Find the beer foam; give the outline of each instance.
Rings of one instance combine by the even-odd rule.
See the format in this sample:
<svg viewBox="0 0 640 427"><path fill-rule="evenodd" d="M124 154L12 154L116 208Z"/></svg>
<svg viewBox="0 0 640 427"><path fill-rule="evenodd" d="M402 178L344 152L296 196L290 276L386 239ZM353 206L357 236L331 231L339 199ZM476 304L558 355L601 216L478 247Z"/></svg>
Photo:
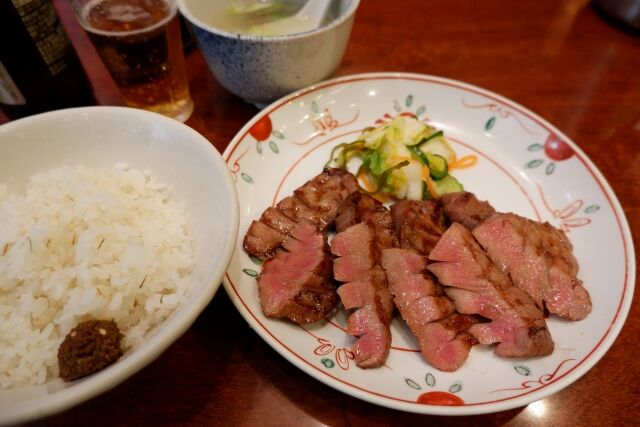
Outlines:
<svg viewBox="0 0 640 427"><path fill-rule="evenodd" d="M168 14L161 20L148 27L129 31L111 31L99 29L91 25L88 18L90 11L94 8L98 8L102 7L106 0L91 0L83 6L79 14L81 18L79 21L82 27L89 32L106 36L111 36L115 35L119 37L123 37L131 35L143 33L147 31L152 31L165 25L175 17L177 12L177 3L164 1L167 7ZM151 14L139 6L121 5L111 5L109 18L122 22L131 22L141 18L147 18ZM129 11L123 11L121 17L113 19L118 16L118 11L128 9Z"/></svg>
<svg viewBox="0 0 640 427"><path fill-rule="evenodd" d="M122 22L130 22L134 21L138 19L142 19L150 17L152 15L147 11L142 8L132 5L115 5L108 10L108 19L117 21Z"/></svg>

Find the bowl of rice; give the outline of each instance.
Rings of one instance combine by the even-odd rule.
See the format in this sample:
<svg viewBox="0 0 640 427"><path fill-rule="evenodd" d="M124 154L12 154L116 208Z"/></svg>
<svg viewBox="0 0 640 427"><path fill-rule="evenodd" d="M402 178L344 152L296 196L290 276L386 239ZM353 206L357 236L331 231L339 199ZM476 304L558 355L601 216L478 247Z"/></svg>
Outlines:
<svg viewBox="0 0 640 427"><path fill-rule="evenodd" d="M61 411L114 387L155 359L189 328L217 291L235 243L238 225L238 202L231 176L218 151L201 135L184 124L154 113L122 107L87 107L50 112L0 125L0 301L0 425L21 422ZM66 336L75 336L76 325L96 321L115 322L120 333L121 355L110 365L81 378L62 380L58 352Z"/></svg>

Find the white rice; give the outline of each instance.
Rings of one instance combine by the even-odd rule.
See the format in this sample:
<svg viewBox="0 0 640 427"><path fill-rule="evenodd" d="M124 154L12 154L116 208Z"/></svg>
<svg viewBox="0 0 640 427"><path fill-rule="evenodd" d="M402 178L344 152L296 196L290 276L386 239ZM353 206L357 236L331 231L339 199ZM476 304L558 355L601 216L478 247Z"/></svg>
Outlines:
<svg viewBox="0 0 640 427"><path fill-rule="evenodd" d="M67 333L79 322L90 318L115 320L125 337L124 350L135 347L153 332L154 327L170 316L184 299L194 262L193 243L187 228L188 218L183 204L172 200L170 187L157 181L150 171L138 171L119 163L113 168L64 167L30 178L25 195L9 195L5 185L0 186L0 388L42 384L58 376L57 349Z"/></svg>

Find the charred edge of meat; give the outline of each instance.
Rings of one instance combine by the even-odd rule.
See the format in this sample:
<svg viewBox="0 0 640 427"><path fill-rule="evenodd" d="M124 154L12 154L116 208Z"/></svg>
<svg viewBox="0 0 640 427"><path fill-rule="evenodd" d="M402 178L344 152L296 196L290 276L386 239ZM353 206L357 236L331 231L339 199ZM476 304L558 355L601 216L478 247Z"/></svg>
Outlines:
<svg viewBox="0 0 640 427"><path fill-rule="evenodd" d="M300 307L302 310L299 314L295 309L291 311L287 317L294 322L300 324L306 324L313 323L322 319L334 310L337 302L337 296L329 286L324 293L314 290L304 289L294 297L293 303Z"/></svg>
<svg viewBox="0 0 640 427"><path fill-rule="evenodd" d="M530 326L528 330L528 333L529 337L534 338L539 335L545 335L548 333L548 329L545 327Z"/></svg>
<svg viewBox="0 0 640 427"><path fill-rule="evenodd" d="M341 232L354 225L360 222L360 216L358 212L357 205L361 193L357 192L352 194L345 199L339 208L336 216L335 225L336 232Z"/></svg>
<svg viewBox="0 0 640 427"><path fill-rule="evenodd" d="M285 238L283 234L263 223L263 222L253 220L243 240L243 248L248 254L262 259L270 258L274 255L276 251L281 245Z"/></svg>
<svg viewBox="0 0 640 427"><path fill-rule="evenodd" d="M464 191L445 194L439 199L442 206L444 215L447 220L447 226L457 221L469 229L474 228L496 213L495 209L486 201L479 200L473 193Z"/></svg>
<svg viewBox="0 0 640 427"><path fill-rule="evenodd" d="M455 331L459 333L466 330L471 326L478 323L478 318L474 315L455 313L439 321L442 323L445 328Z"/></svg>
<svg viewBox="0 0 640 427"><path fill-rule="evenodd" d="M461 332L464 333L463 339L469 347L472 347L479 344L479 340L474 336L472 334L465 332Z"/></svg>
<svg viewBox="0 0 640 427"><path fill-rule="evenodd" d="M446 229L444 216L441 206L436 202L432 200L424 201L404 200L394 204L391 208L391 213L393 220L395 233L399 246L406 249L413 249L422 254L426 255L430 252Z"/></svg>
<svg viewBox="0 0 640 427"><path fill-rule="evenodd" d="M310 223L299 223L292 237L286 239L281 250L272 258L268 260L263 264L261 273L257 280L261 307L265 316L273 318L288 318L298 324L307 324L320 320L334 308L337 302L337 295L335 289L335 283L332 276L332 260L327 251L327 240L325 235L317 231Z"/></svg>
<svg viewBox="0 0 640 427"><path fill-rule="evenodd" d="M294 191L292 195L284 198L275 207L271 207L265 210L258 221L253 221L243 239L243 247L248 254L262 259L272 257L280 246L286 237L291 235L294 223L302 221L310 223L319 231L323 231L332 225L340 205L344 199L354 192L358 192L358 186L354 176L343 169L329 169L310 180ZM307 202L317 197L318 205L314 206ZM330 186L323 190L322 185Z"/></svg>

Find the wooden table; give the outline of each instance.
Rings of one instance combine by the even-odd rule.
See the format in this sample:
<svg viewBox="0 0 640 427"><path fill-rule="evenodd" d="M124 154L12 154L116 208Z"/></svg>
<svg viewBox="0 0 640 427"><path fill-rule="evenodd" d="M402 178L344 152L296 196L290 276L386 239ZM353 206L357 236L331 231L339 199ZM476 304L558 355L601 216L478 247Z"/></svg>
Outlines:
<svg viewBox="0 0 640 427"><path fill-rule="evenodd" d="M568 134L599 167L618 195L636 238L640 233L640 38L611 24L594 11L587 0L490 1L406 0L382 1L362 0L348 49L336 76L375 71L402 71L432 74L457 79L492 90L527 106ZM278 354L251 331L221 288L212 302L187 333L152 364L116 388L77 407L43 421L48 425L180 424L305 426L320 425L405 425L437 423L441 425L637 425L636 410L640 402L640 345L640 304L634 304L619 338L598 364L574 384L544 400L544 413L526 407L484 416L457 418L432 417L398 412L366 403L331 389L303 373ZM221 153L239 129L258 111L224 90L210 74L198 50L189 52L187 62L196 111L186 123L207 137ZM99 102L108 105L122 102L83 33L72 18L65 0L55 1L91 76Z"/></svg>

